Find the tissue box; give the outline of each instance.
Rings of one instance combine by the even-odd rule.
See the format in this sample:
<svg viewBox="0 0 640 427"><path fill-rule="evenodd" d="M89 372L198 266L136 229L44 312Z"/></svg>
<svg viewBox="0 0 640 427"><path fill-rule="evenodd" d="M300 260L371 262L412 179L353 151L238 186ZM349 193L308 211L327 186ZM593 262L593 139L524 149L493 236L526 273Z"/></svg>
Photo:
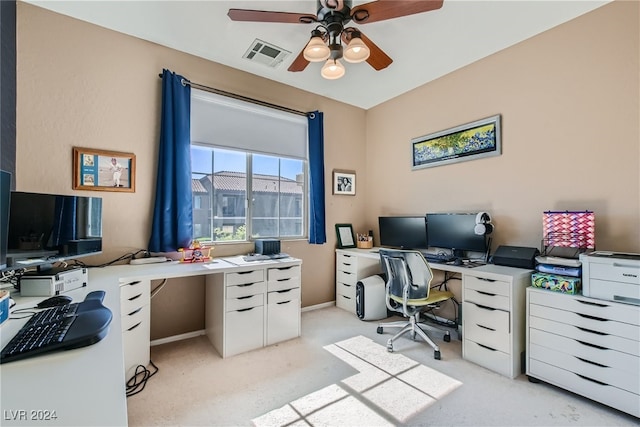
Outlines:
<svg viewBox="0 0 640 427"><path fill-rule="evenodd" d="M0 290L0 324L1 324L6 320L8 319L9 315L9 309L10 295L9 291L5 290Z"/></svg>
<svg viewBox="0 0 640 427"><path fill-rule="evenodd" d="M581 286L581 282L580 278L559 275L538 273L533 273L531 278L533 287L574 295L580 293Z"/></svg>

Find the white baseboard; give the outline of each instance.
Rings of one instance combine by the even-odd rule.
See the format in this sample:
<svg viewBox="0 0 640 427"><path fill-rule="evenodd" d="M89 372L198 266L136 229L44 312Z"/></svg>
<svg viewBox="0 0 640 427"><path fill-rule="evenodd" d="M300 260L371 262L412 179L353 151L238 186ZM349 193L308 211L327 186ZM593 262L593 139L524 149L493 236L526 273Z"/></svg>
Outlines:
<svg viewBox="0 0 640 427"><path fill-rule="evenodd" d="M150 346L154 346L168 343L182 340L196 337L201 335L205 335L205 330L198 330L200 331L195 331L187 333L172 336L154 340L150 342Z"/></svg>
<svg viewBox="0 0 640 427"><path fill-rule="evenodd" d="M328 302L315 305L303 307L301 308L301 312L311 311L314 310L335 306L335 301L332 301Z"/></svg>

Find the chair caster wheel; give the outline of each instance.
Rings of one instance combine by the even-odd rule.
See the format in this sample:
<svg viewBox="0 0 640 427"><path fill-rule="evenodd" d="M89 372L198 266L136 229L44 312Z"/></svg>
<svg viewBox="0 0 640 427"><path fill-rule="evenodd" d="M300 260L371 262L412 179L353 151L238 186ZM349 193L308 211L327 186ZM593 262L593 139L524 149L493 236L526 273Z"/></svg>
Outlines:
<svg viewBox="0 0 640 427"><path fill-rule="evenodd" d="M383 332L383 328L382 326L378 326L377 328L377 332L378 334L382 334Z"/></svg>
<svg viewBox="0 0 640 427"><path fill-rule="evenodd" d="M393 352L393 345L390 341L388 344L387 342L387 351L391 353Z"/></svg>
<svg viewBox="0 0 640 427"><path fill-rule="evenodd" d="M449 333L448 332L445 336L444 334L444 340L445 342L449 342L451 341L451 337Z"/></svg>
<svg viewBox="0 0 640 427"><path fill-rule="evenodd" d="M434 351L434 358L437 360L441 360L441 354L439 350L438 351Z"/></svg>

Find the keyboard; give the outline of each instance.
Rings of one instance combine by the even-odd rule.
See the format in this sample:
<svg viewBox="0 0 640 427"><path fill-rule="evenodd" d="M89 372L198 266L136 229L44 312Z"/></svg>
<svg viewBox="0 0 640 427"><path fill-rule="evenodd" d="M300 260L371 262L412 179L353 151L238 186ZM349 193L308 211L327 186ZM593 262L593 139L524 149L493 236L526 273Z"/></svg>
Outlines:
<svg viewBox="0 0 640 427"><path fill-rule="evenodd" d="M443 263L450 262L456 260L455 256L451 254L443 254L427 253L423 253L423 255L427 261L432 262L439 263Z"/></svg>
<svg viewBox="0 0 640 427"><path fill-rule="evenodd" d="M243 260L247 262L256 261L270 260L288 258L289 256L288 254L284 253L280 253L276 254L269 254L271 255L257 254L247 255L243 257Z"/></svg>
<svg viewBox="0 0 640 427"><path fill-rule="evenodd" d="M105 291L95 291L88 294L82 303L72 303L40 311L33 315L3 349L0 353L0 363L5 363L35 356L53 351L77 348L86 346L96 343L106 336L112 317L111 311L102 305Z"/></svg>

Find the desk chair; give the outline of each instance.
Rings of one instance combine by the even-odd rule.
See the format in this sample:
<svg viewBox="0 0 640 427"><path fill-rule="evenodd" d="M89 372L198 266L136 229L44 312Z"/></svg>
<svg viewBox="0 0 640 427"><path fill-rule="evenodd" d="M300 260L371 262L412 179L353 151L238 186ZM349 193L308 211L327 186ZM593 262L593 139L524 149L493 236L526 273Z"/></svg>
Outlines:
<svg viewBox="0 0 640 427"><path fill-rule="evenodd" d="M444 341L450 342L450 332L420 322L420 314L427 309L433 309L442 302L455 297L451 292L431 289L430 284L433 277L432 271L423 255L419 251L382 249L379 251L383 269L387 276L385 301L389 310L401 313L410 319L404 321L380 323L377 329L377 333L382 334L385 328L401 328L399 332L387 341L387 350L393 353L393 342L407 332L411 332L411 338L415 340L416 333L434 349L434 358L439 360L441 356L438 345L427 335L426 330L437 331L444 334Z"/></svg>

